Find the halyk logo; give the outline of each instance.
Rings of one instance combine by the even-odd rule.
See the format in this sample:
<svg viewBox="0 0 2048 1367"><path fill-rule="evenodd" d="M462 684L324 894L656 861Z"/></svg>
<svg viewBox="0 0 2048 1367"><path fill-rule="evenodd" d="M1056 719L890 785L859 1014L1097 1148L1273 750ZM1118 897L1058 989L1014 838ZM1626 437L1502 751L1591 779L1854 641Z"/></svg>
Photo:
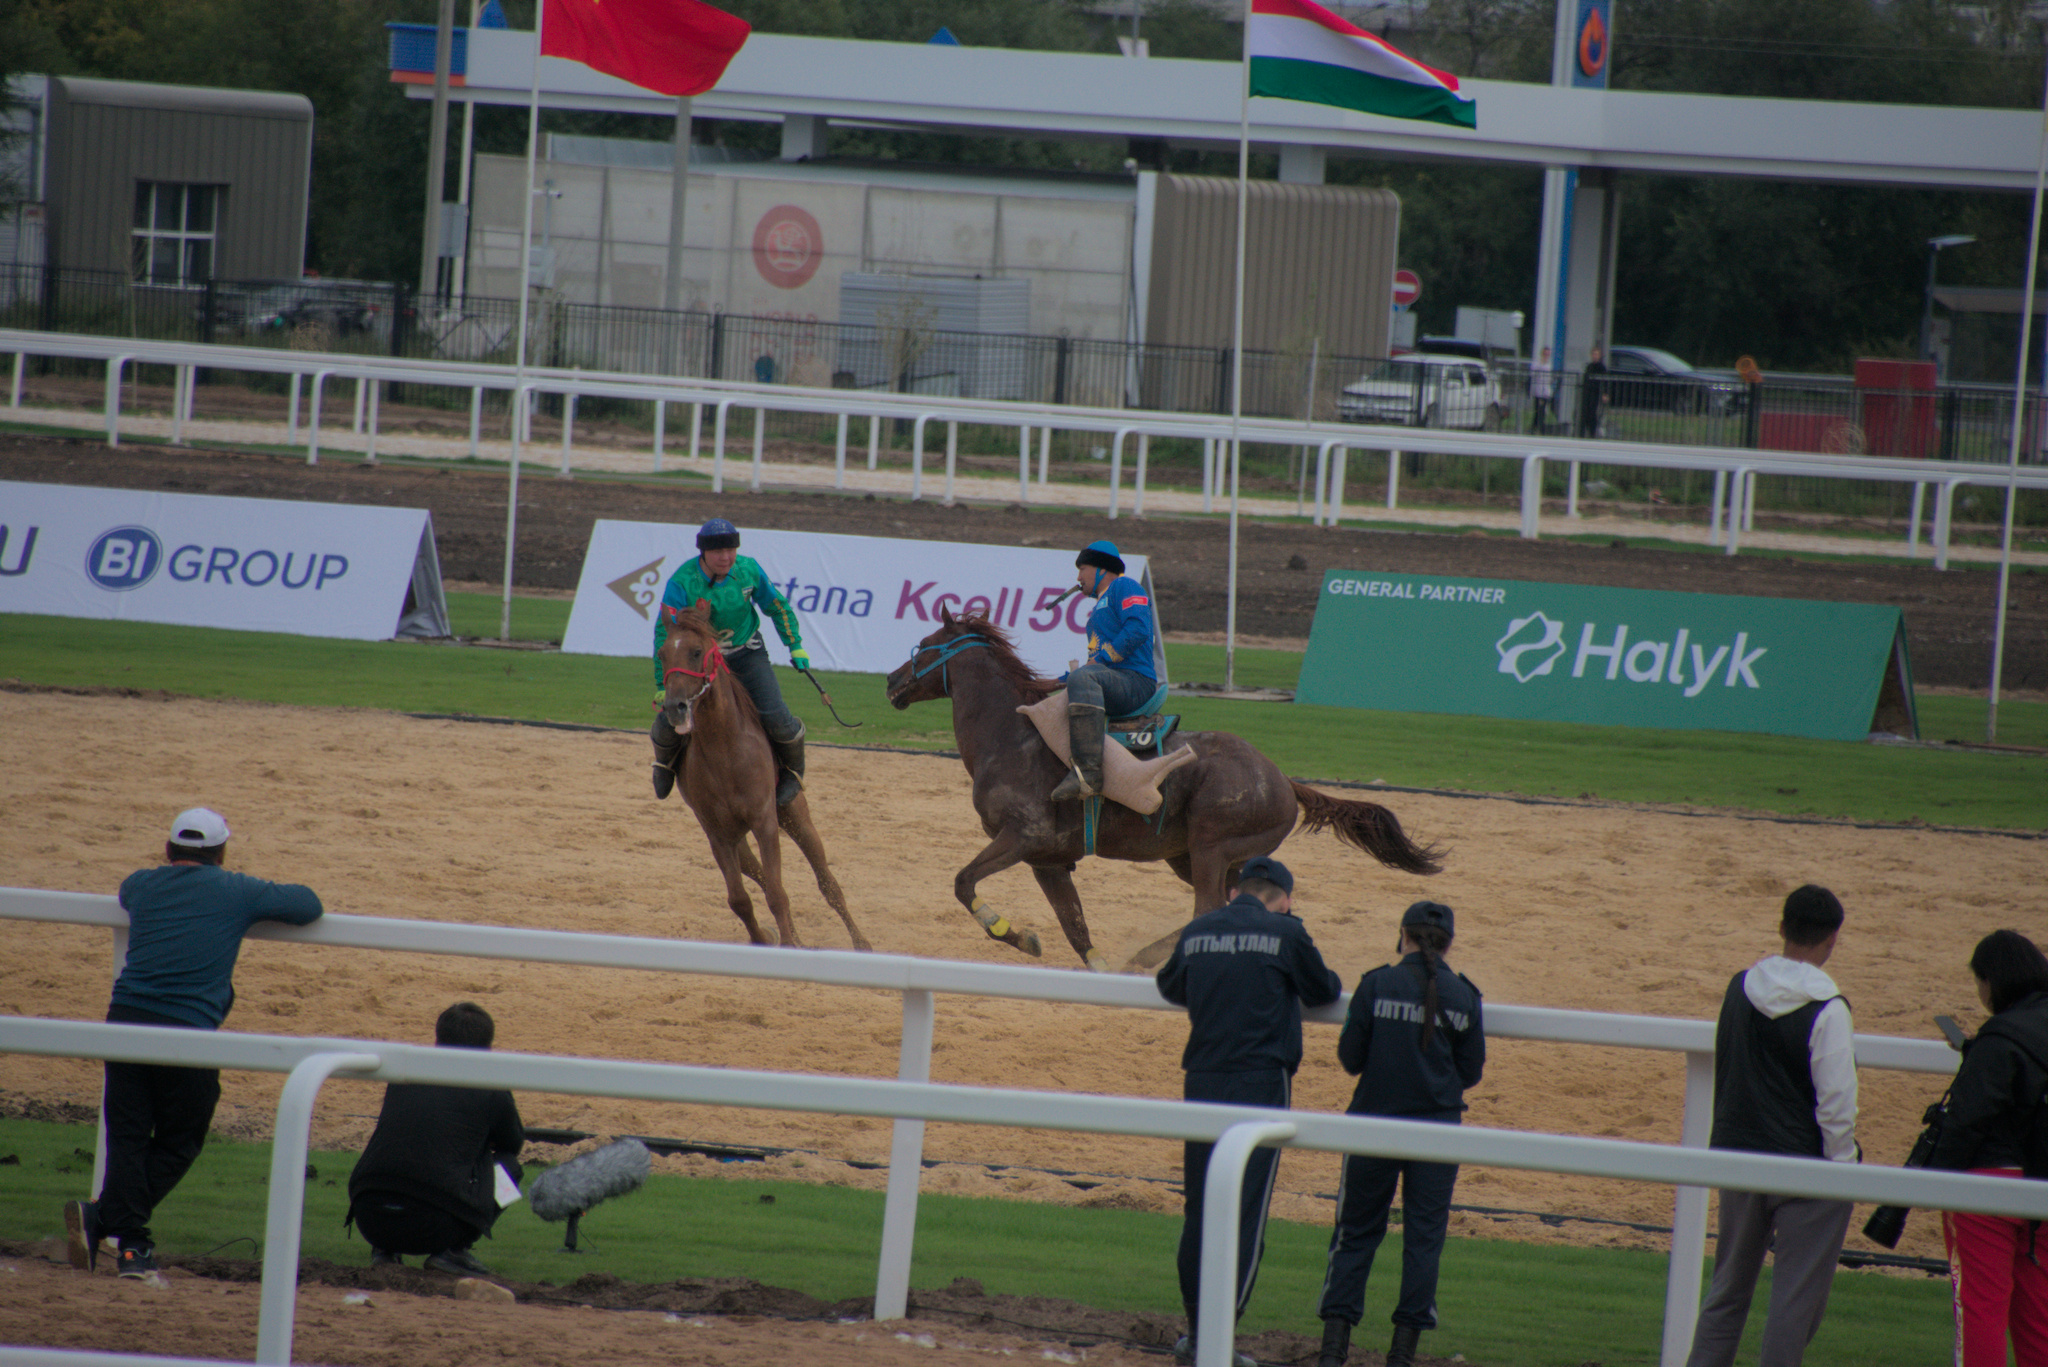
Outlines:
<svg viewBox="0 0 2048 1367"><path fill-rule="evenodd" d="M1618 623L1604 641L1596 636L1596 623L1583 623L1569 678L1584 679L1590 663L1605 662L1597 675L1611 682L1624 678L1631 683L1660 683L1683 687L1685 698L1696 697L1718 678L1725 687L1761 688L1755 669L1769 647L1751 647L1748 631L1736 632L1733 642L1709 648L1691 640L1691 628L1680 628L1672 639L1630 638L1630 626ZM1563 624L1538 612L1513 620L1495 646L1500 658L1497 672L1513 675L1521 684L1550 674L1567 651Z"/></svg>
<svg viewBox="0 0 2048 1367"><path fill-rule="evenodd" d="M1512 621L1507 631L1495 644L1500 657L1498 672L1514 675L1522 683L1550 673L1565 649L1562 638L1563 624L1548 618L1540 611Z"/></svg>
<svg viewBox="0 0 2048 1367"><path fill-rule="evenodd" d="M608 588L645 619L651 620L652 608L662 592L661 568L665 560L663 556L606 584Z"/></svg>
<svg viewBox="0 0 2048 1367"><path fill-rule="evenodd" d="M119 592L139 588L153 578L163 560L162 542L151 530L138 526L123 526L105 532L92 544L86 559L86 572L93 582L105 589Z"/></svg>
<svg viewBox="0 0 2048 1367"><path fill-rule="evenodd" d="M752 254L757 270L767 282L781 289L794 290L809 282L821 264L823 252L822 232L816 219L804 209L791 205L781 205L769 210L758 222L752 239Z"/></svg>

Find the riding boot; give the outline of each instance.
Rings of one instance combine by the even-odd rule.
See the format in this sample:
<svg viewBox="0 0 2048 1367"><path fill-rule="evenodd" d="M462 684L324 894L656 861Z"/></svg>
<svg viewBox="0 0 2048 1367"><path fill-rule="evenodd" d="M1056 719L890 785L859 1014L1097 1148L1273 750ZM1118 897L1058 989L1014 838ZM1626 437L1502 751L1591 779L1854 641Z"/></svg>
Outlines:
<svg viewBox="0 0 2048 1367"><path fill-rule="evenodd" d="M1414 1326L1398 1324L1394 1327L1391 1344L1385 1358L1386 1367L1413 1367L1419 1342L1420 1329Z"/></svg>
<svg viewBox="0 0 2048 1367"><path fill-rule="evenodd" d="M1051 801L1063 801L1097 796L1102 792L1103 778L1104 746L1106 741L1106 713L1104 707L1087 704L1068 704L1071 770L1051 794Z"/></svg>
<svg viewBox="0 0 2048 1367"><path fill-rule="evenodd" d="M1347 1360L1352 1326L1348 1321L1335 1317L1323 1319L1324 1329L1317 1367L1343 1367Z"/></svg>
<svg viewBox="0 0 2048 1367"><path fill-rule="evenodd" d="M788 806L803 789L803 777L805 769L804 730L800 722L796 733L788 739L770 738L770 745L778 766L778 780L775 800L778 807Z"/></svg>
<svg viewBox="0 0 2048 1367"><path fill-rule="evenodd" d="M653 790L658 801L669 796L681 771L683 759L688 743L688 736L674 731L669 725L665 716L658 715L649 733L655 754L651 773Z"/></svg>

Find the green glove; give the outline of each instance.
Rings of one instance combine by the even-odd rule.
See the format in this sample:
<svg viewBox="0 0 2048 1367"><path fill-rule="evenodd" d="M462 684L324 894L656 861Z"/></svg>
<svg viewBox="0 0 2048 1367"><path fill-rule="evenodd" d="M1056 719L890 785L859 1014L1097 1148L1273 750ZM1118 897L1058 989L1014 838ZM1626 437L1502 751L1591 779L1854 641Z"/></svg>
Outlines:
<svg viewBox="0 0 2048 1367"><path fill-rule="evenodd" d="M811 665L810 657L803 649L799 648L793 650L791 654L792 667L800 671L807 671Z"/></svg>

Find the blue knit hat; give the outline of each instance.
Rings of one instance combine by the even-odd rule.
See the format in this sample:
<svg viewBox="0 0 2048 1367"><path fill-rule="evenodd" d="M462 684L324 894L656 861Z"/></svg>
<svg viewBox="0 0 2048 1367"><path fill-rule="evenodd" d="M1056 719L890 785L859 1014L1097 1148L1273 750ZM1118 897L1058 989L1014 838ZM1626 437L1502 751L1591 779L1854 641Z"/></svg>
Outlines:
<svg viewBox="0 0 2048 1367"><path fill-rule="evenodd" d="M700 550L736 548L740 546L740 533L734 524L724 518L712 518L703 524L696 535L696 544Z"/></svg>
<svg viewBox="0 0 2048 1367"><path fill-rule="evenodd" d="M1126 566L1115 543L1105 540L1098 540L1088 544L1078 555L1075 563L1077 567L1093 566L1102 568L1118 576L1125 572Z"/></svg>

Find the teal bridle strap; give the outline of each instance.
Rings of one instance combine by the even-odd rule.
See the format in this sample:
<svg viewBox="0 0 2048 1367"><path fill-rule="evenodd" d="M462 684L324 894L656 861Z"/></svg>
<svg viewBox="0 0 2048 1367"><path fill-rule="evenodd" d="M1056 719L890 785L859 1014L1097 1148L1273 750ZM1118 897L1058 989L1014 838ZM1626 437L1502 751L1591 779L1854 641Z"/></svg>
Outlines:
<svg viewBox="0 0 2048 1367"><path fill-rule="evenodd" d="M942 670L942 689L949 691L949 680L944 670L949 661L966 650L977 647L989 647L992 643L980 636L962 636L938 645L921 645L914 650L911 659L913 669L912 680L922 678L936 668ZM929 651L936 653L933 659L921 665L917 664L918 657Z"/></svg>

